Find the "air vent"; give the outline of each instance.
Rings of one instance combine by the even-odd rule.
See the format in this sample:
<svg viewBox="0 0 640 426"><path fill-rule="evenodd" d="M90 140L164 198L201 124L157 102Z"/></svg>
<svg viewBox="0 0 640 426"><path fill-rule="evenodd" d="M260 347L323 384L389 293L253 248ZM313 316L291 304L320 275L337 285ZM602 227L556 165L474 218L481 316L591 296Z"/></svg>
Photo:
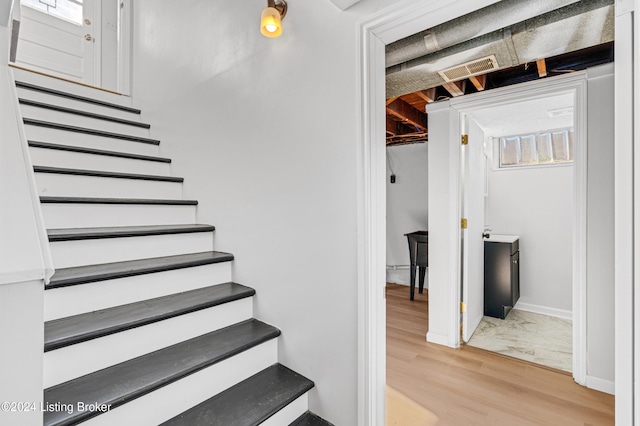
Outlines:
<svg viewBox="0 0 640 426"><path fill-rule="evenodd" d="M447 82L456 81L476 75L483 74L499 69L495 54L487 57L479 59L444 70L439 71L440 76Z"/></svg>

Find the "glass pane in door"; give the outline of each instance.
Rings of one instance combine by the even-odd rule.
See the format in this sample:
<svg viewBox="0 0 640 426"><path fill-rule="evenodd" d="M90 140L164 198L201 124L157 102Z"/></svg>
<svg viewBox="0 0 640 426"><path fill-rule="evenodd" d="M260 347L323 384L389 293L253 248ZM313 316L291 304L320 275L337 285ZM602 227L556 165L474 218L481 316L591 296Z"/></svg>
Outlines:
<svg viewBox="0 0 640 426"><path fill-rule="evenodd" d="M83 0L21 0L21 4L44 12L50 15L73 23L78 25L82 25L83 9Z"/></svg>

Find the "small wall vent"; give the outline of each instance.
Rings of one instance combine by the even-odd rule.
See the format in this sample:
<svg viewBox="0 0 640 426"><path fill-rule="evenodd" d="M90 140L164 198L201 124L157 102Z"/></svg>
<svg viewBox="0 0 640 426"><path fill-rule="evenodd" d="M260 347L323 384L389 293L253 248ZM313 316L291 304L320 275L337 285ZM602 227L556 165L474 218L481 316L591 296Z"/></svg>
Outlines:
<svg viewBox="0 0 640 426"><path fill-rule="evenodd" d="M495 55L490 56L465 63L445 70L439 71L439 75L447 82L456 81L480 74L484 74L499 69Z"/></svg>

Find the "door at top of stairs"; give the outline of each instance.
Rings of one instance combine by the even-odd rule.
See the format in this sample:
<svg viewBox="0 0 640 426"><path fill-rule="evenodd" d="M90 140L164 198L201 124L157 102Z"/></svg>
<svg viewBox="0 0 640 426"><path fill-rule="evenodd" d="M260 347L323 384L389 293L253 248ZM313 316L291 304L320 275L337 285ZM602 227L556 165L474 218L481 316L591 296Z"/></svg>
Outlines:
<svg viewBox="0 0 640 426"><path fill-rule="evenodd" d="M111 0L21 0L19 37L15 60L15 65L105 89L124 93L128 92L128 61L126 60L130 42L130 2Z"/></svg>

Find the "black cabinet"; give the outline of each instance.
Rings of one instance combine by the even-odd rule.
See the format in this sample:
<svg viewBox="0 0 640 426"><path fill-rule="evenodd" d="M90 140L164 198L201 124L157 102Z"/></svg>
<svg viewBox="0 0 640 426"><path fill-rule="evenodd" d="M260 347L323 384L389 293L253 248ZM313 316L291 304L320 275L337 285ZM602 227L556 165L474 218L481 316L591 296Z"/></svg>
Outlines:
<svg viewBox="0 0 640 426"><path fill-rule="evenodd" d="M508 238L501 242L498 237L497 241L488 240L484 242L484 251L485 255L484 268L484 315L504 319L516 303L520 297L519 274L519 238L511 242Z"/></svg>

